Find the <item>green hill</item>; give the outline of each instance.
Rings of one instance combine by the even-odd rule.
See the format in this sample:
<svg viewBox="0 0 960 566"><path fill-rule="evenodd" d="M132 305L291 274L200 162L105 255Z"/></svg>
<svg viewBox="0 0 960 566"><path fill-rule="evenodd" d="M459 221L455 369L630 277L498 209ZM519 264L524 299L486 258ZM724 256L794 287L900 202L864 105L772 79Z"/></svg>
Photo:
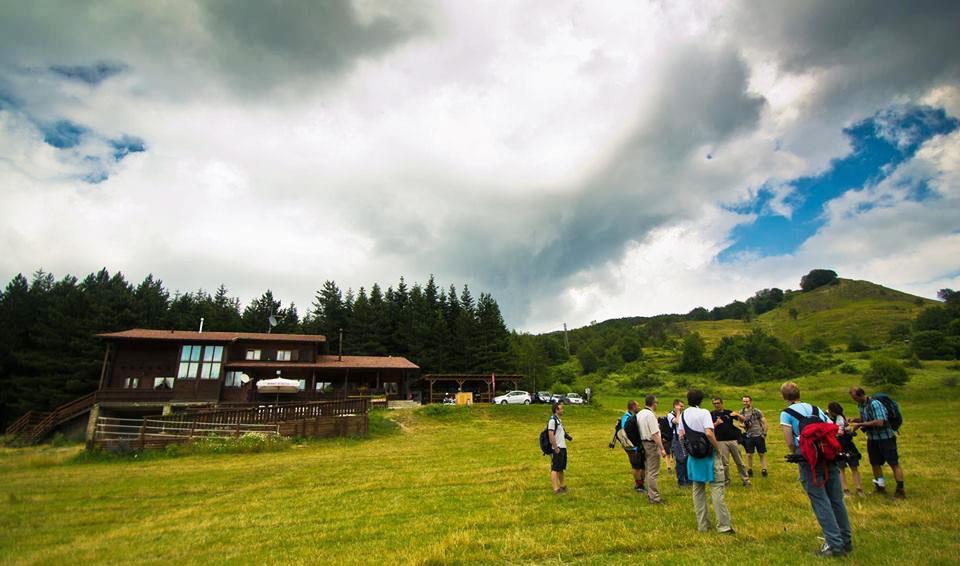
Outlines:
<svg viewBox="0 0 960 566"><path fill-rule="evenodd" d="M923 308L939 304L935 301L915 296L866 281L840 279L835 283L806 292L790 292L780 306L750 322L733 320L686 322L682 324L686 330L699 332L712 347L725 335L746 333L757 327L763 328L797 348L819 336L833 346L846 344L852 335L857 335L868 344L874 346L887 342L890 331L899 324L909 324ZM791 314L792 309L796 314L796 320Z"/></svg>

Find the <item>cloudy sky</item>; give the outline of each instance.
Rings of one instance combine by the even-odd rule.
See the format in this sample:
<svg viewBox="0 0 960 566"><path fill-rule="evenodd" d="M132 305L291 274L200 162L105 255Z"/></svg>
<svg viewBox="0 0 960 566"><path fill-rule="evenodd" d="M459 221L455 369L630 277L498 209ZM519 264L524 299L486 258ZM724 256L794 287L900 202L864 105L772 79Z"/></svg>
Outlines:
<svg viewBox="0 0 960 566"><path fill-rule="evenodd" d="M245 302L268 288L304 313L323 280L333 279L343 288L435 279L494 294L511 328L539 332L614 317L709 308L772 286L795 289L802 274L818 267L930 297L943 287L960 288L960 3L859 1L761 2L331 2L300 1L34 2L0 3L0 279L42 268L59 276L109 268L137 282L152 271L172 290L215 289L221 282Z"/></svg>

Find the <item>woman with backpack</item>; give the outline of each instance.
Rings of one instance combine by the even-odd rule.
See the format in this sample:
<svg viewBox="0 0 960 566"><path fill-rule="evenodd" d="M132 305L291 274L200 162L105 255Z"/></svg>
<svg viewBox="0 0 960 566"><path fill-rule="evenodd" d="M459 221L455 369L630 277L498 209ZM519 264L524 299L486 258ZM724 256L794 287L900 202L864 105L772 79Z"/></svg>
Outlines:
<svg viewBox="0 0 960 566"><path fill-rule="evenodd" d="M857 496L864 496L859 469L859 465L862 455L854 443L853 438L856 434L852 429L848 429L842 406L837 402L831 402L828 406L828 415L831 421L838 426L838 437L842 450L846 455L846 459L839 462L841 473L841 484L845 495L851 495L846 478L846 468L849 467Z"/></svg>
<svg viewBox="0 0 960 566"><path fill-rule="evenodd" d="M699 531L706 532L710 530L706 492L706 487L709 483L716 520L716 528L719 533L732 535L736 533L732 527L730 513L724 501L725 483L724 469L718 454L718 445L714 433L714 422L709 411L699 408L704 396L701 390L691 389L687 394L688 408L681 413L679 431L687 453L687 476L693 485L692 490L694 509Z"/></svg>

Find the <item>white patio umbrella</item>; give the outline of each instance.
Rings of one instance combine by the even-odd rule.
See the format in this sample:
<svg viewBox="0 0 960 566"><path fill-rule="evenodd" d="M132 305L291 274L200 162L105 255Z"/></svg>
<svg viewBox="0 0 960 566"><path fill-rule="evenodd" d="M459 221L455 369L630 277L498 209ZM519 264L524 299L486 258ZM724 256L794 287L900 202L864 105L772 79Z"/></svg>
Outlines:
<svg viewBox="0 0 960 566"><path fill-rule="evenodd" d="M280 378L271 379L258 381L256 385L259 393L276 393L275 403L278 403L279 393L299 393L299 381L295 380Z"/></svg>

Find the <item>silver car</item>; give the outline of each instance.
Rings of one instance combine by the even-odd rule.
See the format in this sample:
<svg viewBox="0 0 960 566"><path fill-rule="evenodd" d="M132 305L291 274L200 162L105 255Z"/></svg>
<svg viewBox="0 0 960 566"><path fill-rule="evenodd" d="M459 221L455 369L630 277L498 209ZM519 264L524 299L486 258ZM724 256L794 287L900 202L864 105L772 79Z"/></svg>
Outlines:
<svg viewBox="0 0 960 566"><path fill-rule="evenodd" d="M502 395L495 397L493 401L496 404L506 405L507 404L522 404L529 405L532 400L531 396L528 392L522 391L510 391Z"/></svg>

